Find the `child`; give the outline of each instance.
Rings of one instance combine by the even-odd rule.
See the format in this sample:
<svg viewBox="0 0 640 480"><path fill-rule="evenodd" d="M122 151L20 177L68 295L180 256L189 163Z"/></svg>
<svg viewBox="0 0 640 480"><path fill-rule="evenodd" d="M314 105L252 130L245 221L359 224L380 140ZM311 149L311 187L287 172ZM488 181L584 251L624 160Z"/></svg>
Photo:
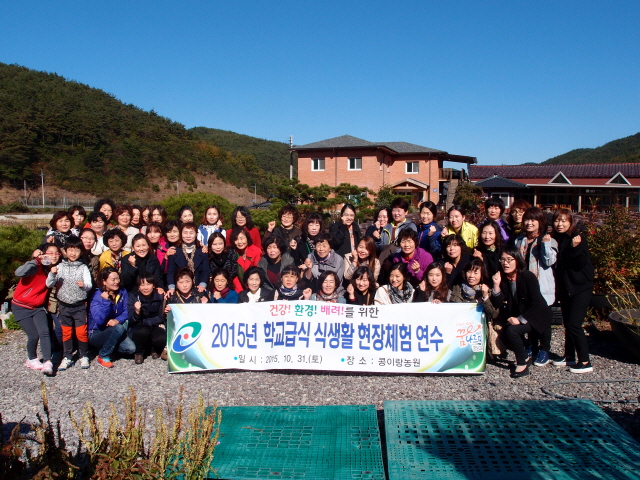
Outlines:
<svg viewBox="0 0 640 480"><path fill-rule="evenodd" d="M230 288L232 286L228 272L223 269L217 269L212 274L212 279L209 286L209 299L211 303L238 303L238 296L237 292Z"/></svg>
<svg viewBox="0 0 640 480"><path fill-rule="evenodd" d="M121 278L123 286L130 294L136 289L138 276L143 275L151 275L155 278L154 283L159 293L164 294L164 282L162 270L156 256L152 253L150 244L147 238L144 234L140 233L133 237L133 250L122 263L122 271Z"/></svg>
<svg viewBox="0 0 640 480"><path fill-rule="evenodd" d="M297 300L309 300L313 291L309 288L301 289L298 285L299 278L297 269L292 266L288 266L281 271L279 288L274 292L274 300L296 301Z"/></svg>
<svg viewBox="0 0 640 480"><path fill-rule="evenodd" d="M96 242L92 248L91 253L95 255L100 255L108 249L104 242L103 237L106 230L107 222L106 218L103 213L99 212L93 212L89 215L88 220L89 228L95 232L96 238Z"/></svg>
<svg viewBox="0 0 640 480"><path fill-rule="evenodd" d="M170 256L168 270L167 274L168 278L173 278L176 270L182 267L188 267L194 274L197 289L201 293L205 291L208 283L210 274L208 258L197 243L197 227L194 223L190 222L182 224L180 231L180 237L181 243L180 248L177 248L175 254ZM175 289L175 284L169 284L168 289L171 295ZM169 239L168 233L166 238Z"/></svg>
<svg viewBox="0 0 640 480"><path fill-rule="evenodd" d="M27 343L26 347L28 358L25 364L28 368L41 371L46 375L53 375L53 365L51 361L51 348L50 325L45 307L49 292L46 282L50 268L58 263L62 253L56 244L50 244L45 247L43 254L39 250L33 251L33 259L16 269L15 274L20 280L14 292L12 302L12 311L15 320L27 334ZM39 360L37 356L38 342L42 352L44 363Z"/></svg>
<svg viewBox="0 0 640 480"><path fill-rule="evenodd" d="M317 280L324 271L332 271L336 273L341 284L343 277L344 258L333 251L331 246L333 241L331 234L327 233L322 233L317 236L314 252L308 255L307 259L301 268L303 275L307 282L307 285L314 289L318 289Z"/></svg>
<svg viewBox="0 0 640 480"><path fill-rule="evenodd" d="M435 222L437 214L437 207L432 201L427 201L420 204L420 218L421 222L418 226L418 246L427 252L431 254L434 260L439 260L441 256L441 244L440 242L442 227Z"/></svg>
<svg viewBox="0 0 640 480"><path fill-rule="evenodd" d="M274 291L265 286L265 279L263 271L258 267L250 267L245 273L244 277L246 289L241 292L238 297L238 303L255 303L271 301L274 299Z"/></svg>
<svg viewBox="0 0 640 480"><path fill-rule="evenodd" d="M74 329L78 344L79 363L82 369L89 369L87 321L87 296L92 287L92 278L88 267L80 259L86 253L82 242L77 236L71 236L67 241L66 255L67 259L58 265L51 267L46 283L48 288L56 287L56 296L59 302L59 317L62 330L62 339L64 351L64 357L58 368L59 371L64 371L74 365L73 358L73 333Z"/></svg>
<svg viewBox="0 0 640 480"><path fill-rule="evenodd" d="M427 268L425 272L424 279L414 297L414 301L419 302L442 303L451 301L451 293L447 281L447 275L444 268L440 262L432 262Z"/></svg>
<svg viewBox="0 0 640 480"><path fill-rule="evenodd" d="M235 282L238 272L238 255L235 250L226 246L224 234L223 232L213 232L208 239L208 253L210 272L223 267L228 272L232 282Z"/></svg>
<svg viewBox="0 0 640 480"><path fill-rule="evenodd" d="M100 255L99 261L100 267L100 271L108 267L114 267L120 274L121 270L121 261L130 253L123 248L127 240L126 236L118 227L105 232L103 239L108 249Z"/></svg>
<svg viewBox="0 0 640 480"><path fill-rule="evenodd" d="M310 300L331 303L346 303L345 299L341 294L342 288L340 285L338 277L336 273L332 271L324 271L319 277L317 283L319 287L317 293L311 295Z"/></svg>
<svg viewBox="0 0 640 480"><path fill-rule="evenodd" d="M143 364L145 352L151 350L152 359L159 359L166 346L166 328L164 324L164 293L159 293L155 275L142 272L137 279L137 290L130 294L128 303L129 321L129 336L135 345L135 353L134 358L135 364Z"/></svg>
<svg viewBox="0 0 640 480"><path fill-rule="evenodd" d="M198 229L197 240L203 245L208 245L209 237L214 233L221 233L224 239L226 233L222 227L223 219L217 206L213 205L208 206L202 219L201 224Z"/></svg>
<svg viewBox="0 0 640 480"><path fill-rule="evenodd" d="M374 241L371 237L364 237L359 242L356 249L352 252L345 255L344 270L344 280L351 280L354 272L361 266L367 266L372 270L375 280L377 281L381 267L380 262L376 257L376 247Z"/></svg>
<svg viewBox="0 0 640 480"><path fill-rule="evenodd" d="M247 208L243 206L239 206L233 211L231 216L232 228L227 230L226 235L227 246L234 246L231 237L232 231L237 229L239 227L245 229L251 238L251 244L255 246L259 249L261 248L261 239L259 231L254 225L252 218Z"/></svg>
<svg viewBox="0 0 640 480"><path fill-rule="evenodd" d="M482 259L488 271L489 277L492 277L499 269L499 260L503 245L504 245L500 231L500 227L495 221L488 221L480 228L478 242L478 246L474 249L473 256Z"/></svg>
<svg viewBox="0 0 640 480"><path fill-rule="evenodd" d="M353 273L345 295L346 299L346 303L356 305L373 305L377 286L373 273L368 266L359 266Z"/></svg>
<svg viewBox="0 0 640 480"><path fill-rule="evenodd" d="M182 206L178 212L177 217L178 222L181 224L189 223L193 223L194 219L194 214L192 208L189 206Z"/></svg>
<svg viewBox="0 0 640 480"><path fill-rule="evenodd" d="M200 292L194 288L194 273L187 267L183 267L176 270L173 280L176 286L176 290L169 296L165 310L167 314L170 310L169 304L187 304L208 303L207 294Z"/></svg>
<svg viewBox="0 0 640 480"><path fill-rule="evenodd" d="M235 248L235 251L238 255L237 263L238 265L238 274L234 281L236 292L243 291L242 284L244 273L249 267L258 265L262 257L262 249L252 244L253 240L245 228L234 228L231 233L231 235L227 237Z"/></svg>
<svg viewBox="0 0 640 480"><path fill-rule="evenodd" d="M314 212L307 216L301 228L302 232L301 236L296 241L296 248L291 252L297 265L302 265L308 257L315 249L315 243L318 236L324 229L322 218L320 214Z"/></svg>

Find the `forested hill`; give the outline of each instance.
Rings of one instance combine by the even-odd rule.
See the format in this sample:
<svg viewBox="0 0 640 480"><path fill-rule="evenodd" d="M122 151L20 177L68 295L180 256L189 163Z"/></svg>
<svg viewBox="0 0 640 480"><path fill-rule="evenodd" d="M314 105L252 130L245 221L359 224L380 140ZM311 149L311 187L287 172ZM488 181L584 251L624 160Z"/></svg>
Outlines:
<svg viewBox="0 0 640 480"><path fill-rule="evenodd" d="M271 142L252 138L252 153L231 153L213 139L187 129L181 124L130 104L123 103L110 94L52 73L40 72L20 66L0 63L0 184L21 187L23 180L34 182L44 167L47 178L61 188L98 195L130 192L142 187L149 187L150 178L165 178L169 181L182 180L197 188L195 176L215 174L219 179L240 187L248 187L256 183L259 189L266 186L271 174L288 175L288 154L286 145L282 144L279 163L274 161ZM259 147L261 142L268 146L263 154Z"/></svg>
<svg viewBox="0 0 640 480"><path fill-rule="evenodd" d="M602 146L595 148L588 148L576 149L559 156L544 161L543 164L582 164L615 163L640 163L640 133L610 142Z"/></svg>

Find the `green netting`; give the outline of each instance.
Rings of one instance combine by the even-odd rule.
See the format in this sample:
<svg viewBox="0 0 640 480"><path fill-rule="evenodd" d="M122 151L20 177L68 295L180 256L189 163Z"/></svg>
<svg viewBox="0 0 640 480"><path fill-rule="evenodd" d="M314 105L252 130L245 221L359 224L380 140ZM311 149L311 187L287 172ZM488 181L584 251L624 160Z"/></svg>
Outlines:
<svg viewBox="0 0 640 480"><path fill-rule="evenodd" d="M640 445L593 403L585 400L565 401L400 401L384 402L389 480L422 479L485 479L489 480L540 479L640 479Z"/></svg>
<svg viewBox="0 0 640 480"><path fill-rule="evenodd" d="M330 479L369 480L385 480L381 450L380 439L375 406L362 406L229 407L220 407L222 418L220 443L216 448L213 466L220 478L237 480L248 479L295 479L318 480Z"/></svg>

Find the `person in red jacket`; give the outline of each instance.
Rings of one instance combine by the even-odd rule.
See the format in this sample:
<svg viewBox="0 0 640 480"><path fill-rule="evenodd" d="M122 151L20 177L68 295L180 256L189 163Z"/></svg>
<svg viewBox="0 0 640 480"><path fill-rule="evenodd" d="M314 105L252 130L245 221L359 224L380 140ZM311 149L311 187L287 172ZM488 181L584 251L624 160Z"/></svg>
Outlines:
<svg viewBox="0 0 640 480"><path fill-rule="evenodd" d="M39 250L34 251L34 258L17 269L14 274L20 278L12 300L12 311L15 320L27 334L27 352L28 358L25 365L29 368L42 371L46 375L53 375L53 365L51 359L51 347L49 319L45 308L50 290L46 285L46 280L51 267L59 262L61 255L59 247L54 244L49 244L41 254ZM37 356L37 347L39 342L43 358L43 363Z"/></svg>

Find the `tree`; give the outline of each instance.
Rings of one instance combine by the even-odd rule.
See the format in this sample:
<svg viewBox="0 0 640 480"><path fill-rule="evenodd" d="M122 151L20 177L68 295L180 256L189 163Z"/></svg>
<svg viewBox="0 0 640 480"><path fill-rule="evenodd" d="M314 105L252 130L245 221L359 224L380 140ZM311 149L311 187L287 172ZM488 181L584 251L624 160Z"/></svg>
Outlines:
<svg viewBox="0 0 640 480"><path fill-rule="evenodd" d="M483 191L481 187L472 184L467 182L461 184L456 188L456 192L454 198L454 204L462 206L465 210L470 211L474 210L483 202Z"/></svg>

